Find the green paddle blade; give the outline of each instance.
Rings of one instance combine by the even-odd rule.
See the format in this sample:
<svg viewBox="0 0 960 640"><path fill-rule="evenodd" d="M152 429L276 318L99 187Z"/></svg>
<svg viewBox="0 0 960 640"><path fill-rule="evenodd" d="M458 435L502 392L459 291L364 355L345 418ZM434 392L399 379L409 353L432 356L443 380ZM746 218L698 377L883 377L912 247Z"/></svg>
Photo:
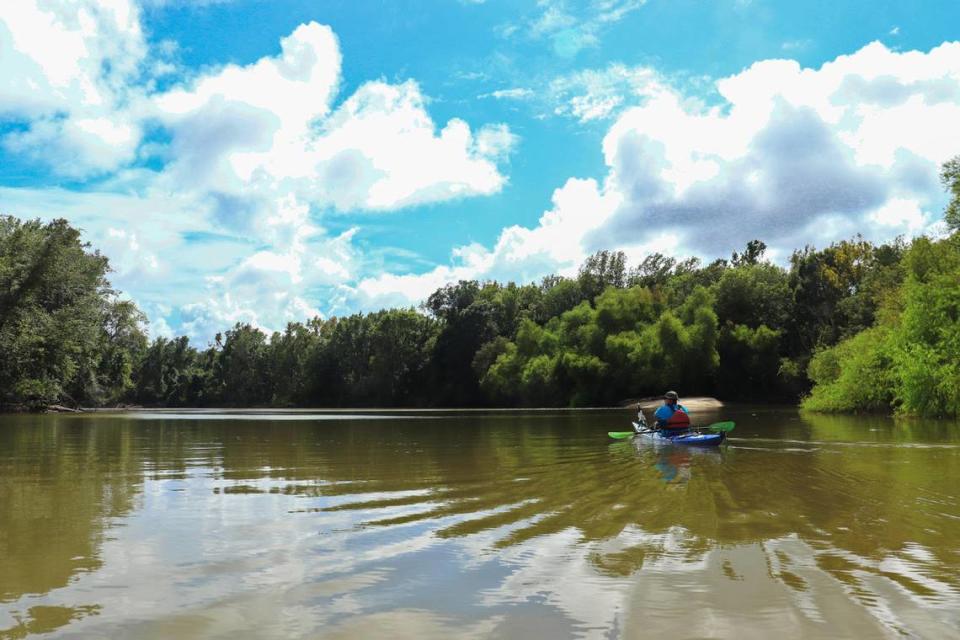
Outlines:
<svg viewBox="0 0 960 640"><path fill-rule="evenodd" d="M704 428L714 432L728 432L732 431L735 427L735 422L731 421L722 422L714 423Z"/></svg>
<svg viewBox="0 0 960 640"><path fill-rule="evenodd" d="M636 435L632 430L631 432L608 432L608 437L615 439L624 439L629 438Z"/></svg>

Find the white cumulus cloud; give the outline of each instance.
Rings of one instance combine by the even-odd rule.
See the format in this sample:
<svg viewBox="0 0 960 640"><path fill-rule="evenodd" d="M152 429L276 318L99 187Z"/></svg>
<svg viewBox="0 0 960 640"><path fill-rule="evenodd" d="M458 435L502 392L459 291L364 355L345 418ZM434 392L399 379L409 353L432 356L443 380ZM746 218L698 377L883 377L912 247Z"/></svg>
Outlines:
<svg viewBox="0 0 960 640"><path fill-rule="evenodd" d="M859 233L872 240L936 231L945 199L937 179L938 166L960 150L960 43L946 43L927 52L890 50L878 42L815 68L804 68L793 60L764 60L715 84L723 102L712 107L657 80L654 72L640 74L643 104L622 111L608 131L601 145L608 171L602 181L571 179L553 194L554 205L533 228L505 227L494 246L467 245L454 252L450 266L440 266L424 274L385 275L360 281L356 293L363 305L419 300L435 288L459 279L509 278L526 282L552 272L571 273L584 257L599 249L622 249L635 259L652 250L674 255L725 256L755 237L768 242L777 256L808 243L823 244ZM611 84L594 77L595 87L608 88ZM629 77L619 70L603 77Z"/></svg>
<svg viewBox="0 0 960 640"><path fill-rule="evenodd" d="M518 139L504 123L472 127L459 117L437 124L428 111L428 100L416 81L370 80L348 95L340 95L342 64L339 42L331 28L313 22L301 25L279 41L279 50L246 65L228 64L187 72L168 62L178 47L168 40L149 45L142 29L139 5L132 0L78 0L74 2L19 1L0 4L0 121L11 124L1 141L8 153L23 160L44 163L57 173L76 178L99 175L99 190L0 189L4 209L19 216L66 217L83 227L93 243L114 256L114 284L137 291L137 301L154 315L161 334L177 323L194 338L210 337L205 332L243 320L267 329L281 328L286 321L320 313L320 307L342 284L358 279L365 259L354 246L357 227L331 235L321 222L332 211L386 211L414 205L497 193L507 181L500 165L507 163ZM166 77L159 92L155 78L180 71L183 78Z"/></svg>
<svg viewBox="0 0 960 640"><path fill-rule="evenodd" d="M960 43L947 43L928 52L897 53L875 42L853 54L840 57L818 69L806 69L791 60L765 60L716 84L726 103L707 109L669 90L640 107L625 111L607 134L602 147L609 170L606 188L622 193L625 199L608 223L589 239L594 244L617 243L624 233L671 229L690 246L716 254L758 236L773 244L799 246L806 242L836 240L831 228L843 234L859 231L871 237L874 212L895 202L923 210L926 225L938 217L942 196L936 180L938 165L960 150L960 130L948 124L960 118ZM884 229L887 238L893 231L916 232L919 228L914 215L912 223Z"/></svg>
<svg viewBox="0 0 960 640"><path fill-rule="evenodd" d="M513 146L514 138L504 125L487 126L473 132L465 121L454 118L438 129L426 109L426 101L416 81L393 84L375 80L362 85L338 106L333 105L340 84L341 57L336 36L329 27L309 22L282 40L282 54L245 66L228 65L156 97L154 116L173 133L173 159L164 172L170 184L223 194L253 196L293 192L308 202L341 210L363 209L380 210L498 192L506 181L496 164Z"/></svg>
<svg viewBox="0 0 960 640"><path fill-rule="evenodd" d="M141 128L129 109L142 98L142 89L136 84L147 50L137 5L129 0L78 0L71 2L43 2L39 0L17 0L0 4L0 118L22 123L22 128L11 131L0 140L9 150L50 166L59 173L74 177L111 171L133 159L141 137Z"/></svg>

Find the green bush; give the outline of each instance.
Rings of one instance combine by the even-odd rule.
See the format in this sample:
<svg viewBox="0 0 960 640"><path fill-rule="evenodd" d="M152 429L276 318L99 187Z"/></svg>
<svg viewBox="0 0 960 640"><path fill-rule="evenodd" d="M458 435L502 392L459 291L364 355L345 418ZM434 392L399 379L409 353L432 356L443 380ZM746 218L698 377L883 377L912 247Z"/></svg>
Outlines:
<svg viewBox="0 0 960 640"><path fill-rule="evenodd" d="M837 345L816 352L809 364L808 375L815 384L811 394L802 401L803 408L818 411L878 411L889 410L895 398L896 377L894 369L894 359L891 354L889 329L882 327L868 329Z"/></svg>
<svg viewBox="0 0 960 640"><path fill-rule="evenodd" d="M900 290L899 308L883 314L880 324L859 333L835 346L817 351L810 362L808 374L815 385L810 396L801 403L805 408L822 411L854 411L896 409L902 413L931 416L960 416L960 238L955 236L938 242L925 238L918 238L905 255L906 278Z"/></svg>

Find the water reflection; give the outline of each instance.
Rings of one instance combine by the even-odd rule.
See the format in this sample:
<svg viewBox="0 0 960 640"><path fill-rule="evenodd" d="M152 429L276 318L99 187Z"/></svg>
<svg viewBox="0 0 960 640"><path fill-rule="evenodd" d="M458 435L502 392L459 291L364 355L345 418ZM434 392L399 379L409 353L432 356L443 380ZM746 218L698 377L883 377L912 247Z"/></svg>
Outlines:
<svg viewBox="0 0 960 640"><path fill-rule="evenodd" d="M98 549L109 532L111 522L128 514L135 508L142 480L138 463L131 454L131 435L128 431L99 429L95 423L70 421L57 417L22 416L17 418L19 429L0 428L0 575L0 603L16 602L24 594L43 594L66 586L79 575L96 571L103 565ZM97 604L76 603L69 606L38 605L5 609L0 628L10 625L0 636L21 637L33 633L45 633L97 612Z"/></svg>
<svg viewBox="0 0 960 640"><path fill-rule="evenodd" d="M692 463L696 456L702 460L712 460L714 464L720 464L726 451L726 447L693 447L679 444L651 442L639 438L635 438L625 442L621 441L612 444L611 448L622 448L631 447L638 459L650 461L664 483L683 484L690 480L692 472Z"/></svg>
<svg viewBox="0 0 960 640"><path fill-rule="evenodd" d="M642 441L608 442L605 431L621 428L628 417L616 412L442 415L310 420L210 420L181 415L151 418L0 417L0 630L0 637L21 637L57 628L65 636L198 637L236 633L261 637L366 636L387 623L401 636L644 636L662 632L687 635L782 635L785 616L795 623L796 634L854 635L881 632L942 636L960 627L960 437L941 423L893 422L877 418L841 419L753 408L732 416L739 426L722 450L650 446Z"/></svg>

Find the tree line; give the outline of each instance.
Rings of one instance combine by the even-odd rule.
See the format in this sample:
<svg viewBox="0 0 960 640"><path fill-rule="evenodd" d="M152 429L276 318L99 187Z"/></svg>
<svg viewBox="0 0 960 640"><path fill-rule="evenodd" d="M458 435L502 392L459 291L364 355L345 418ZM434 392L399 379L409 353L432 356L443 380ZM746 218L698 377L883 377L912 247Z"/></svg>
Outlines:
<svg viewBox="0 0 960 640"><path fill-rule="evenodd" d="M10 406L85 405L340 407L345 406L600 406L676 388L687 395L710 394L726 399L796 401L811 409L828 411L891 410L934 415L960 414L960 158L944 165L942 178L954 197L945 213L950 237L874 244L858 237L818 249L808 246L793 253L786 268L767 261L763 241L751 240L743 250L706 264L654 254L631 266L622 252L600 251L586 260L575 277L550 276L533 284L463 281L437 289L420 307L297 322L269 335L250 324L237 324L200 349L185 337L146 339L144 315L109 286L107 258L82 241L79 232L62 219L46 223L0 217L0 402Z"/></svg>

